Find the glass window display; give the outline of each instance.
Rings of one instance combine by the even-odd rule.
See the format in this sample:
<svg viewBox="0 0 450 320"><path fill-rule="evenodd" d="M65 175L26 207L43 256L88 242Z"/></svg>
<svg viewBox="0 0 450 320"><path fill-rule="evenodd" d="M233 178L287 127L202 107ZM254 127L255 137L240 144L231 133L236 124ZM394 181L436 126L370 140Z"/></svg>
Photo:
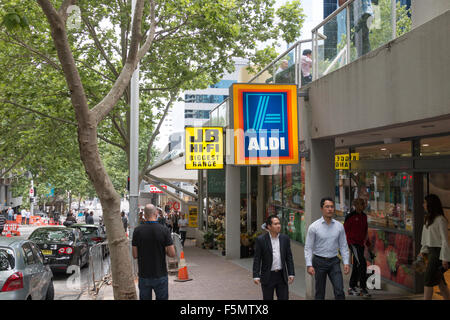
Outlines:
<svg viewBox="0 0 450 320"><path fill-rule="evenodd" d="M304 216L305 178L305 160L301 157L300 165L284 166L280 166L278 172L274 171L276 173L271 176L265 176L266 194L266 216L276 214L280 219L282 227L282 233L287 234L290 238L303 244L305 240L305 235L306 229Z"/></svg>

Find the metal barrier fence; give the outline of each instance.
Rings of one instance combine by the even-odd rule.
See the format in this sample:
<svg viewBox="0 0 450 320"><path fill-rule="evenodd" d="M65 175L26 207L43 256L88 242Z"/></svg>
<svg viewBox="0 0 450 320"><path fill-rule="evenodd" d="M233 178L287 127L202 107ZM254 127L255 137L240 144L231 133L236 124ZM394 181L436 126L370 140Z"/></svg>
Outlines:
<svg viewBox="0 0 450 320"><path fill-rule="evenodd" d="M107 241L100 243L96 244L90 247L89 252L89 258L88 283L88 290L97 293L100 288L102 284L110 276L111 270L111 266L109 253L105 258L105 250L107 250Z"/></svg>

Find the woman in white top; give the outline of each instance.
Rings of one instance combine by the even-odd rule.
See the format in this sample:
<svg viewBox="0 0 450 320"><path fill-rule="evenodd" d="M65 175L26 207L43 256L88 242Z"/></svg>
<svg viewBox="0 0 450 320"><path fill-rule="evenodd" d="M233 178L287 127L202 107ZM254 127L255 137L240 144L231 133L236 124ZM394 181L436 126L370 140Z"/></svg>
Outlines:
<svg viewBox="0 0 450 320"><path fill-rule="evenodd" d="M426 212L421 243L422 247L420 253L422 257L426 255L428 259L428 264L425 272L424 293L425 300L431 300L433 293L433 287L438 285L445 300L450 300L450 293L445 280L443 273L448 270L450 258L450 249L448 241L448 222L445 217L439 197L433 194L431 194L425 197L424 208Z"/></svg>

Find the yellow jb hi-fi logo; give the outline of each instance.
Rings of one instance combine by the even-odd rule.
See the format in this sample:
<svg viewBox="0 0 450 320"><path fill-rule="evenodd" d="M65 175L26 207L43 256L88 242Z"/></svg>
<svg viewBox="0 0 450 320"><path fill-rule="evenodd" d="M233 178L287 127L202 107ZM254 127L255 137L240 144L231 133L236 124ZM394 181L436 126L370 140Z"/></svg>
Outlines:
<svg viewBox="0 0 450 320"><path fill-rule="evenodd" d="M335 169L338 170L348 170L350 167L350 161L359 161L359 153L351 153L351 155L347 154L335 155Z"/></svg>
<svg viewBox="0 0 450 320"><path fill-rule="evenodd" d="M185 158L185 166L187 170L198 169L223 169L224 148L223 135L223 127L185 127L185 134L186 147Z"/></svg>

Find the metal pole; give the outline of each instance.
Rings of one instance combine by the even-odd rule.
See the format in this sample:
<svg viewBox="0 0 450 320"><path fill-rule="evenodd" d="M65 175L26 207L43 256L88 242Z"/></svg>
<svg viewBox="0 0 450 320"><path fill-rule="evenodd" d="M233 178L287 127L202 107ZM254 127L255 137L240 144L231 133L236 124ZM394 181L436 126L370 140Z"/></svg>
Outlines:
<svg viewBox="0 0 450 320"><path fill-rule="evenodd" d="M203 209L204 205L203 203L204 199L203 182L203 170L199 169L198 172L198 191L199 195L198 200L199 205L198 207L199 211L198 222L198 228L199 230L203 230Z"/></svg>
<svg viewBox="0 0 450 320"><path fill-rule="evenodd" d="M138 156L139 134L139 63L131 79L131 94L130 117L130 169L129 167L130 175L130 185L129 208L129 238L132 239L134 229L137 225L139 188L139 169ZM132 19L134 19L134 15L136 3L136 0L132 0ZM131 255L131 240L130 242L130 257ZM133 262L133 258L131 257Z"/></svg>
<svg viewBox="0 0 450 320"><path fill-rule="evenodd" d="M391 10L392 28L392 40L396 38L396 31L397 27L396 18L396 0L391 0Z"/></svg>
<svg viewBox="0 0 450 320"><path fill-rule="evenodd" d="M208 226L209 208L209 199L208 182L208 171L206 171L205 182L205 190L206 208L206 221L205 226L206 224L205 231L206 232L208 232Z"/></svg>
<svg viewBox="0 0 450 320"><path fill-rule="evenodd" d="M251 188L251 166L247 167L247 173L246 171L247 177L246 176L247 184L247 224L247 231L250 235L251 231L251 214L252 206L251 199L252 201Z"/></svg>

